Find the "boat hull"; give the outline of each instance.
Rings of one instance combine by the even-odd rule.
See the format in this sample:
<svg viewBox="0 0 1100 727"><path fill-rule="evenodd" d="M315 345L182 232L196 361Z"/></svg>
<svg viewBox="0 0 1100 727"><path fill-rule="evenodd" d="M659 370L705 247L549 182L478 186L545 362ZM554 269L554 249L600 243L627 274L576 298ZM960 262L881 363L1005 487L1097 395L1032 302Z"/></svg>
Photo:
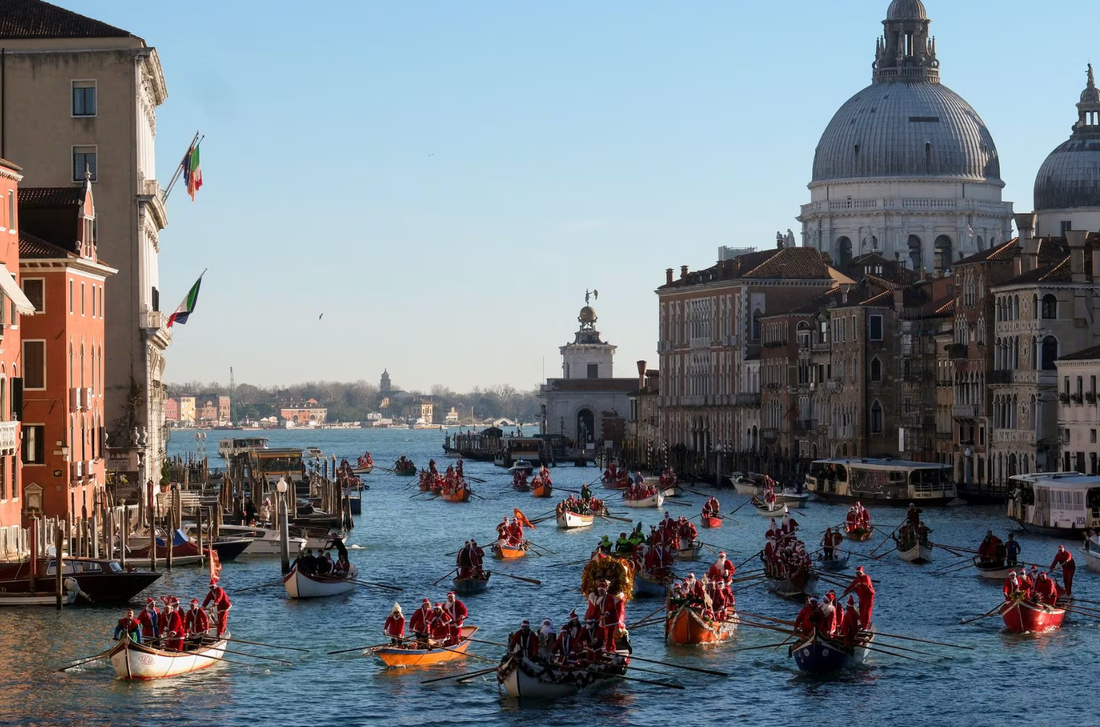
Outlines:
<svg viewBox="0 0 1100 727"><path fill-rule="evenodd" d="M787 578L779 580L768 580L768 590L774 594L784 598L798 601L815 593L818 582L817 575L800 575L793 578Z"/></svg>
<svg viewBox="0 0 1100 727"><path fill-rule="evenodd" d="M353 565L347 579L329 578L320 578L299 573L296 567L284 578L284 584L288 597L293 599L319 598L340 595L354 590L356 586L352 581L358 573Z"/></svg>
<svg viewBox="0 0 1100 727"><path fill-rule="evenodd" d="M553 490L552 485L547 484L543 484L531 488L530 490L533 497L540 498L548 498L552 496Z"/></svg>
<svg viewBox="0 0 1100 727"><path fill-rule="evenodd" d="M558 529L575 529L591 527L594 522L594 515L583 515L567 511L556 517Z"/></svg>
<svg viewBox="0 0 1100 727"><path fill-rule="evenodd" d="M667 616L666 631L666 642L673 645L694 645L716 643L728 640L734 633L736 629L736 619L723 623L709 623L687 607L681 607Z"/></svg>
<svg viewBox="0 0 1100 727"><path fill-rule="evenodd" d="M1081 553L1084 557L1087 569L1094 572L1100 572L1100 549L1094 545L1094 541L1090 541L1089 545L1081 549Z"/></svg>
<svg viewBox="0 0 1100 727"><path fill-rule="evenodd" d="M468 489L463 489L454 492L446 491L441 491L440 496L444 501L449 502L461 503L468 502L472 491Z"/></svg>
<svg viewBox="0 0 1100 727"><path fill-rule="evenodd" d="M414 466L410 468L402 469L395 469L393 473L397 476L406 477L411 477L417 475L418 471Z"/></svg>
<svg viewBox="0 0 1100 727"><path fill-rule="evenodd" d="M369 466L355 467L351 467L351 473L357 476L366 475L370 474L373 470L374 466L370 464Z"/></svg>
<svg viewBox="0 0 1100 727"><path fill-rule="evenodd" d="M488 590L490 575L487 573L485 579L469 578L462 579L458 578L453 579L453 587L456 594L467 595L471 595L483 593Z"/></svg>
<svg viewBox="0 0 1100 727"><path fill-rule="evenodd" d="M817 563L822 570L835 572L844 570L848 567L850 556L850 554L846 554L841 557L836 557L829 559L822 559Z"/></svg>
<svg viewBox="0 0 1100 727"><path fill-rule="evenodd" d="M653 508L660 509L664 503L664 495L658 492L650 497L634 500L623 498L622 503L624 507L637 508Z"/></svg>
<svg viewBox="0 0 1100 727"><path fill-rule="evenodd" d="M932 547L918 543L908 550L904 550L898 549L899 556L904 561L916 564L929 563L932 559Z"/></svg>
<svg viewBox="0 0 1100 727"><path fill-rule="evenodd" d="M0 607L11 606L54 606L57 601L56 593L34 592L23 592L19 593L3 592L0 595ZM64 591L62 597L63 605L72 604L77 596L76 591Z"/></svg>
<svg viewBox="0 0 1100 727"><path fill-rule="evenodd" d="M701 522L702 527L708 529L716 529L722 527L723 521L720 517L703 516Z"/></svg>
<svg viewBox="0 0 1100 727"><path fill-rule="evenodd" d="M567 676L559 679L542 679L534 674L543 674L546 667L524 658L520 666L515 666L511 660L506 663L509 667L503 675L498 669L498 683L509 697L519 699L552 700L573 695L582 689L617 681L612 674L597 678L585 687L578 686L577 682ZM578 676L586 672L582 669L574 669Z"/></svg>
<svg viewBox="0 0 1100 727"><path fill-rule="evenodd" d="M754 504L753 505L758 515L771 518L774 517L783 517L789 513L789 509L787 504L777 502L772 509L768 509L767 507Z"/></svg>
<svg viewBox="0 0 1100 727"><path fill-rule="evenodd" d="M109 658L118 679L129 681L142 681L172 677L190 673L214 666L223 655L227 641L222 639L193 651L176 652L158 649L123 638L109 653Z"/></svg>
<svg viewBox="0 0 1100 727"><path fill-rule="evenodd" d="M415 649L408 649L396 647L385 647L375 650L374 654L389 668L406 668L425 667L466 658L466 652L470 644L468 640L477 630L477 626L463 626L461 630L462 640L454 646L445 648Z"/></svg>
<svg viewBox="0 0 1100 727"><path fill-rule="evenodd" d="M863 664L870 652L869 647L874 638L873 633L853 647L846 647L842 644L819 637L816 630L811 636L792 647L790 651L800 671L810 674L827 674L847 670Z"/></svg>
<svg viewBox="0 0 1100 727"><path fill-rule="evenodd" d="M523 558L527 556L527 548L524 546L517 547L498 543L491 545L492 556L500 560L505 560Z"/></svg>
<svg viewBox="0 0 1100 727"><path fill-rule="evenodd" d="M698 561L702 553L703 547L702 542L695 542L677 550L674 556L677 560L685 560Z"/></svg>
<svg viewBox="0 0 1100 727"><path fill-rule="evenodd" d="M856 528L851 530L845 530L845 537L849 540L855 542L863 542L870 539L873 535L873 528Z"/></svg>
<svg viewBox="0 0 1100 727"><path fill-rule="evenodd" d="M1012 571L1016 570L1017 566L983 565L976 555L973 559L973 563L981 578L997 581L1004 581Z"/></svg>
<svg viewBox="0 0 1100 727"><path fill-rule="evenodd" d="M654 579L646 573L637 572L633 580L633 594L638 597L647 596L665 596L667 591L666 585Z"/></svg>
<svg viewBox="0 0 1100 727"><path fill-rule="evenodd" d="M1060 608L1034 604L1021 600L1004 603L1000 610L1000 614L1004 622L1006 631L1010 633L1043 633L1059 629L1063 622L1066 611Z"/></svg>

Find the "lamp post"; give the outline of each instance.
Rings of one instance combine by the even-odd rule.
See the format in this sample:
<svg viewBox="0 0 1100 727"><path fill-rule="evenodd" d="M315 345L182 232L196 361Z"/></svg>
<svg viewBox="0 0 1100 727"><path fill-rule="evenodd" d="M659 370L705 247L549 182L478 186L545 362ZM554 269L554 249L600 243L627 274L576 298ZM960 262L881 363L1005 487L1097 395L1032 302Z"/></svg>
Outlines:
<svg viewBox="0 0 1100 727"><path fill-rule="evenodd" d="M286 493L288 489L288 485L285 478L280 478L276 485L279 500L277 508L278 512L280 536L280 549L282 573L286 574L290 572L289 545L289 533L286 500Z"/></svg>
<svg viewBox="0 0 1100 727"><path fill-rule="evenodd" d="M38 554L38 514L42 512L43 488L35 482L24 488L23 494L24 506L24 515L29 518L30 530L30 560L31 564L30 575L30 584L29 588L32 593L36 591L36 578Z"/></svg>
<svg viewBox="0 0 1100 727"><path fill-rule="evenodd" d="M963 453L966 459L965 470L964 474L966 491L969 493L971 486L973 467L973 450L968 446Z"/></svg>

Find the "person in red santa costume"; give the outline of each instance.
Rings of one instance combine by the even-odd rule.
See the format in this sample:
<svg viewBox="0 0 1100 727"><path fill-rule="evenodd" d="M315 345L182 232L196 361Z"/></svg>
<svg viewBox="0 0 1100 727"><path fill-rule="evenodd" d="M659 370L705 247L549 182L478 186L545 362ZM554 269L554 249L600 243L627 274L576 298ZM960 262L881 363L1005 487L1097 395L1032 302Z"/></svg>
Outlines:
<svg viewBox="0 0 1100 727"><path fill-rule="evenodd" d="M447 599L443 605L443 609L449 618L451 627L451 643L456 644L461 640L461 631L464 621L468 615L468 610L464 603L458 600L454 591L448 592Z"/></svg>
<svg viewBox="0 0 1100 727"><path fill-rule="evenodd" d="M857 566L855 578L840 596L844 597L853 591L859 599L859 614L861 623L865 629L870 627L875 595L875 591L872 580L869 575L865 573L862 566Z"/></svg>
<svg viewBox="0 0 1100 727"><path fill-rule="evenodd" d="M722 581L733 576L735 572L735 566L728 560L726 552L720 552L718 558L715 563L711 565L706 576L712 581Z"/></svg>
<svg viewBox="0 0 1100 727"><path fill-rule="evenodd" d="M409 629L414 635L420 647L426 649L431 630L431 622L433 617L430 599L424 598L422 602L421 608L416 610L409 619Z"/></svg>
<svg viewBox="0 0 1100 727"><path fill-rule="evenodd" d="M625 615L625 607L623 601L608 592L610 584L608 580L602 580L599 585L596 592L589 596L589 603L585 619L596 619L598 628L598 637L607 653L615 650L615 635L622 626Z"/></svg>

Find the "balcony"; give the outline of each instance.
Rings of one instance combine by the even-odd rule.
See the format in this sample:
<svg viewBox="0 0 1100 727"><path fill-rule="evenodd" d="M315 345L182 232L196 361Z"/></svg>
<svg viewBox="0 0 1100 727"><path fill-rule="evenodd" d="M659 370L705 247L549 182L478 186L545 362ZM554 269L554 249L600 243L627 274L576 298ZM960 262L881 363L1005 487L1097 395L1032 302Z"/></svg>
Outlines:
<svg viewBox="0 0 1100 727"><path fill-rule="evenodd" d="M1009 370L995 370L987 374L987 383L991 385L996 384L1007 384L1012 383L1013 377L1013 371Z"/></svg>
<svg viewBox="0 0 1100 727"><path fill-rule="evenodd" d="M736 404L739 406L754 406L759 407L761 404L761 394L758 392L754 393L741 393L736 396Z"/></svg>
<svg viewBox="0 0 1100 727"><path fill-rule="evenodd" d="M17 454L19 445L18 436L18 422L10 421L12 422L0 422L0 453L7 455Z"/></svg>
<svg viewBox="0 0 1100 727"><path fill-rule="evenodd" d="M979 405L954 405L952 408L952 417L955 419L977 419L979 415Z"/></svg>
<svg viewBox="0 0 1100 727"><path fill-rule="evenodd" d="M817 420L797 420L795 423L794 430L796 434L810 434L816 432L818 425Z"/></svg>
<svg viewBox="0 0 1100 727"><path fill-rule="evenodd" d="M774 428L766 428L761 430L761 436L764 442L769 443L774 443L778 442L779 434L779 430Z"/></svg>
<svg viewBox="0 0 1100 727"><path fill-rule="evenodd" d="M830 349L830 343L827 341L814 341L811 347L811 351L816 352L828 352Z"/></svg>

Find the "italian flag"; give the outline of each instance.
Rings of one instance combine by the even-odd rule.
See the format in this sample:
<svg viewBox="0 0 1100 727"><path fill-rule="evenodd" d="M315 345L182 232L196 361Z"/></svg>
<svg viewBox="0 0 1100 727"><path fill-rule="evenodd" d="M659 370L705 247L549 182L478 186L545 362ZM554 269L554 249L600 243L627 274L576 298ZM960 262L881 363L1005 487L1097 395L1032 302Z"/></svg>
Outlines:
<svg viewBox="0 0 1100 727"><path fill-rule="evenodd" d="M183 161L183 165L184 180L188 192L193 202L195 197L196 193L203 183L200 158L200 149L198 144L197 144L189 150Z"/></svg>
<svg viewBox="0 0 1100 727"><path fill-rule="evenodd" d="M184 300L170 317L167 323L167 328L171 328L174 323L186 324L189 316L196 307L202 280L201 274L200 277L191 288Z"/></svg>

